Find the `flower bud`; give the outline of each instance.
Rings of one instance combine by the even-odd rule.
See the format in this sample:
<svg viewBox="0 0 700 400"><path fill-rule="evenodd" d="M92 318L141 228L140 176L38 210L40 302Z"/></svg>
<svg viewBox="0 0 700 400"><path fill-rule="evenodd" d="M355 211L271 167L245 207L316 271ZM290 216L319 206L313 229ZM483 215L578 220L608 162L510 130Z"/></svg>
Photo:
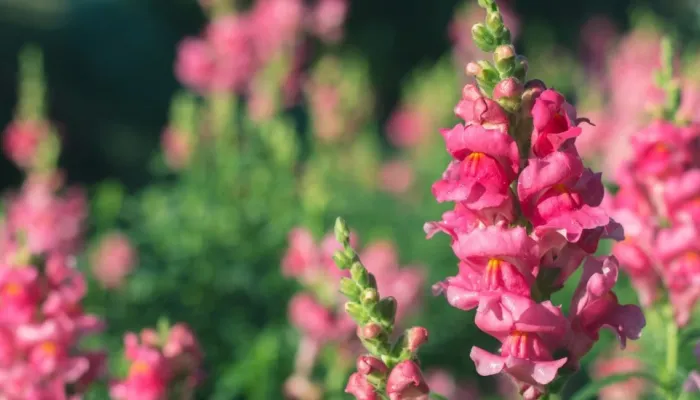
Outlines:
<svg viewBox="0 0 700 400"><path fill-rule="evenodd" d="M367 381L366 376L359 373L355 373L350 376L347 385L344 392L353 395L358 400L376 400L379 398L376 392L374 387Z"/></svg>
<svg viewBox="0 0 700 400"><path fill-rule="evenodd" d="M365 339L373 339L380 335L383 329L376 323L370 322L360 328L360 336Z"/></svg>
<svg viewBox="0 0 700 400"><path fill-rule="evenodd" d="M387 382L387 390L390 400L417 399L428 399L429 388L417 364L411 360L407 360L400 363L393 368L389 375Z"/></svg>
<svg viewBox="0 0 700 400"><path fill-rule="evenodd" d="M349 264L351 263L351 259L348 258L345 252L341 250L334 253L332 258L336 265L339 269L343 270L347 269Z"/></svg>
<svg viewBox="0 0 700 400"><path fill-rule="evenodd" d="M493 99L498 100L502 98L520 99L524 90L524 86L518 79L510 77L501 81L495 86L493 94Z"/></svg>
<svg viewBox="0 0 700 400"><path fill-rule="evenodd" d="M493 51L496 45L496 39L486 26L482 24L475 24L472 28L472 37L475 43L482 51L489 52Z"/></svg>
<svg viewBox="0 0 700 400"><path fill-rule="evenodd" d="M525 89L523 93L521 101L522 107L522 111L525 113L530 114L532 107L539 96L546 88L545 84L539 80L530 80L525 85Z"/></svg>
<svg viewBox="0 0 700 400"><path fill-rule="evenodd" d="M380 300L376 305L376 309L380 315L383 324L387 326L393 326L394 322L397 306L396 300L392 297L387 297Z"/></svg>
<svg viewBox="0 0 700 400"><path fill-rule="evenodd" d="M503 32L505 28L503 19L500 12L488 12L486 19L486 26L494 35L498 39Z"/></svg>
<svg viewBox="0 0 700 400"><path fill-rule="evenodd" d="M348 278L342 277L340 283L340 292L352 300L359 300L360 294L361 294L361 290L353 280Z"/></svg>
<svg viewBox="0 0 700 400"><path fill-rule="evenodd" d="M371 288L367 288L362 292L361 299L362 304L367 305L372 305L376 304L379 299L379 295L376 289Z"/></svg>
<svg viewBox="0 0 700 400"><path fill-rule="evenodd" d="M349 230L347 224L343 218L338 217L335 222L334 229L336 240L342 244L345 244L349 242L350 236Z"/></svg>
<svg viewBox="0 0 700 400"><path fill-rule="evenodd" d="M501 45L496 48L494 52L494 61L496 68L500 73L500 75L506 77L511 76L515 68L516 64L516 55L515 48L511 45Z"/></svg>
<svg viewBox="0 0 700 400"><path fill-rule="evenodd" d="M350 269L352 280L355 281L360 288L364 288L368 286L369 282L369 274L365 267L359 262L354 262Z"/></svg>
<svg viewBox="0 0 700 400"><path fill-rule="evenodd" d="M347 302L345 305L345 310L347 314L351 316L354 320L360 324L365 324L369 318L364 308L360 304L353 302Z"/></svg>
<svg viewBox="0 0 700 400"><path fill-rule="evenodd" d="M380 360L372 356L360 356L357 360L357 370L360 374L367 375L373 374L382 375L386 374L388 370L387 366Z"/></svg>
<svg viewBox="0 0 700 400"><path fill-rule="evenodd" d="M423 327L413 327L406 331L406 337L405 335L406 345L407 349L411 352L414 353L425 343L428 341L428 330Z"/></svg>

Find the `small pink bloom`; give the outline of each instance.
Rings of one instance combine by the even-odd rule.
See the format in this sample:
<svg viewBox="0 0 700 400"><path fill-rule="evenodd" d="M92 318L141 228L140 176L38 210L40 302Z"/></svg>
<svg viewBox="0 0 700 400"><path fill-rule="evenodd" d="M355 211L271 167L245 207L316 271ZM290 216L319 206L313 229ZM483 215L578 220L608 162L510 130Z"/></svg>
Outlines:
<svg viewBox="0 0 700 400"><path fill-rule="evenodd" d="M457 203L454 209L444 213L441 221L427 222L424 226L424 230L428 239L433 237L436 233L441 232L445 233L451 236L453 240L456 240L458 235L467 233L478 227L483 227L487 225L494 225L503 221L495 219L491 221L481 221L476 213L470 210L460 203Z"/></svg>
<svg viewBox="0 0 700 400"><path fill-rule="evenodd" d="M6 156L21 168L31 168L37 161L37 153L42 140L46 138L48 131L48 127L46 123L42 121L28 120L16 120L6 127L3 139L3 146Z"/></svg>
<svg viewBox="0 0 700 400"><path fill-rule="evenodd" d="M592 376L598 379L603 379L609 376L617 375L626 373L639 372L643 370L643 365L641 361L633 356L627 356L623 354L617 354L615 357L600 359L594 364ZM600 400L622 400L638 398L644 393L646 387L645 380L638 378L630 378L630 379L604 387L599 394Z"/></svg>
<svg viewBox="0 0 700 400"><path fill-rule="evenodd" d="M477 125L465 126L457 125L451 130L442 130L449 151L456 160L449 165L442 178L434 184L432 190L433 194L439 202L450 201L458 201L463 203L467 208L478 211L485 209L494 209L512 206L512 199L509 185L515 177L518 171L518 153L517 146L511 137L506 133L496 130L487 130Z"/></svg>
<svg viewBox="0 0 700 400"><path fill-rule="evenodd" d="M618 278L618 261L613 257L591 257L586 260L583 269L583 274L572 300L570 320L572 328L572 336L569 341L569 349L574 358L578 359L587 353L599 337L599 330L603 327L607 327L615 331L620 341L621 347L625 347L627 339L637 340L641 335L641 331L646 323L643 313L637 305L623 305L619 304L617 297L612 290Z"/></svg>
<svg viewBox="0 0 700 400"><path fill-rule="evenodd" d="M263 0L255 3L251 12L251 18L255 27L256 52L266 60L273 56L287 44L292 43L297 36L301 27L303 12L303 2L296 0Z"/></svg>
<svg viewBox="0 0 700 400"><path fill-rule="evenodd" d="M558 150L567 143L573 144L573 139L581 134L581 128L577 126L579 122L576 117L576 112L573 106L566 102L565 98L559 93L551 89L547 89L540 94L535 101L531 111L534 128L532 138L532 149L534 154L538 157L543 157L553 152Z"/></svg>
<svg viewBox="0 0 700 400"><path fill-rule="evenodd" d="M382 375L388 372L387 366L380 360L372 356L360 356L357 360L357 371L363 375L378 374Z"/></svg>
<svg viewBox="0 0 700 400"><path fill-rule="evenodd" d="M665 207L668 212L671 219L676 222L700 222L700 169L691 169L678 176L673 176L668 179L664 186L664 193Z"/></svg>
<svg viewBox="0 0 700 400"><path fill-rule="evenodd" d="M257 63L255 51L255 42L253 37L254 23L247 15L226 15L217 18L209 24L205 33L205 38L208 43L215 58L215 67L212 73L209 89L217 91L242 90L246 89L256 68Z"/></svg>
<svg viewBox="0 0 700 400"><path fill-rule="evenodd" d="M185 132L181 132L172 128L168 128L163 131L161 138L161 145L167 165L174 170L180 170L186 167L189 163L192 151L192 144L189 135Z"/></svg>
<svg viewBox="0 0 700 400"><path fill-rule="evenodd" d="M429 335L427 329L420 327L414 327L409 329L406 333L406 337L408 345L408 350L414 353L424 344L428 341L428 337Z"/></svg>
<svg viewBox="0 0 700 400"><path fill-rule="evenodd" d="M479 395L477 387L475 385L468 383L456 382L455 379L448 371L440 369L434 369L429 371L425 375L426 381L431 390L431 393L436 393L445 397L448 399L454 399L475 400L479 399Z"/></svg>
<svg viewBox="0 0 700 400"><path fill-rule="evenodd" d="M466 126L475 125L479 125L488 130L499 130L507 133L509 125L508 114L502 109L500 105L490 98L485 97L477 85L471 84L467 84L463 89L461 101L456 106L454 111L457 116L464 120Z"/></svg>
<svg viewBox="0 0 700 400"><path fill-rule="evenodd" d="M400 363L393 368L389 375L387 382L387 390L390 400L428 400L430 391L419 367L414 361L408 360Z"/></svg>
<svg viewBox="0 0 700 400"><path fill-rule="evenodd" d="M34 267L28 266L13 268L5 266L0 266L0 303L3 305L0 308L0 322L12 324L20 324L29 322L34 316L38 309L40 298L39 299L38 272Z"/></svg>
<svg viewBox="0 0 700 400"><path fill-rule="evenodd" d="M396 160L385 163L380 170L379 176L382 189L398 195L403 194L409 191L415 179L412 167L409 163L400 160Z"/></svg>
<svg viewBox="0 0 700 400"><path fill-rule="evenodd" d="M344 392L352 395L358 400L375 400L380 399L374 387L367 381L366 376L360 373L353 373L350 377Z"/></svg>
<svg viewBox="0 0 700 400"><path fill-rule="evenodd" d="M468 310L477 306L485 293L512 293L525 296L529 295L531 285L534 281L533 271L539 262L537 246L522 227L510 228L493 226L480 229L475 229L469 233L458 236L452 247L455 253L461 260L459 274L443 282L436 287L440 292L444 292L450 304L461 309Z"/></svg>
<svg viewBox="0 0 700 400"><path fill-rule="evenodd" d="M641 177L664 178L681 172L685 169L692 158L692 153L682 129L668 122L662 121L655 121L646 128L634 135L631 139L634 155L633 171Z"/></svg>
<svg viewBox="0 0 700 400"><path fill-rule="evenodd" d="M289 246L282 261L282 269L285 276L292 277L298 277L302 275L307 268L313 267L317 260L317 250L315 241L311 232L303 228L295 228L289 233L288 238Z"/></svg>
<svg viewBox="0 0 700 400"><path fill-rule="evenodd" d="M210 88L212 77L214 73L216 65L216 60L211 48L206 41L198 38L185 38L178 46L176 63L175 64L175 74L177 78L181 83L194 89L200 92L205 92ZM164 135L164 141L166 140Z"/></svg>
<svg viewBox="0 0 700 400"><path fill-rule="evenodd" d="M194 334L186 324L178 323L171 327L166 340L162 348L162 352L168 361L171 371L189 376L192 380L192 384L196 383L197 374L202 358L202 352Z"/></svg>
<svg viewBox="0 0 700 400"><path fill-rule="evenodd" d="M139 344L138 339L135 334L127 334L125 337L125 353L127 358L131 363L127 376L123 381L115 383L110 389L110 393L113 398L117 400L161 400L166 395L170 376L166 359L158 350Z"/></svg>
<svg viewBox="0 0 700 400"><path fill-rule="evenodd" d="M426 136L429 130L429 126L427 118L422 111L415 106L403 106L392 113L387 123L386 128L388 140L395 146L402 148L412 148L420 143Z"/></svg>
<svg viewBox="0 0 700 400"><path fill-rule="evenodd" d="M694 224L684 224L673 228L661 230L657 235L656 246L656 253L663 268L662 275L667 286L675 310L677 323L682 326L688 322L692 309L700 297L700 243L698 230Z"/></svg>
<svg viewBox="0 0 700 400"><path fill-rule="evenodd" d="M568 241L574 243L580 240L586 231L607 226L610 222L610 218L600 206L605 194L600 175L584 168L578 155L568 152L554 152L541 159L532 159L519 177L518 186L518 193L523 213L533 224L537 235L541 236L550 231L560 232Z"/></svg>
<svg viewBox="0 0 700 400"><path fill-rule="evenodd" d="M342 39L343 33L342 27L345 21L348 10L348 4L347 0L318 0L314 8L313 8L310 20L310 30L322 40L328 42L334 43Z"/></svg>
<svg viewBox="0 0 700 400"><path fill-rule="evenodd" d="M306 335L316 340L321 341L334 340L346 337L352 333L354 328L354 324L344 313L337 315L322 305L309 294L302 293L294 296L289 303L289 317L292 324Z"/></svg>
<svg viewBox="0 0 700 400"><path fill-rule="evenodd" d="M92 257L92 271L103 286L109 288L116 288L122 285L125 278L131 271L137 262L137 255L132 245L127 236L119 233L111 233L103 238Z"/></svg>

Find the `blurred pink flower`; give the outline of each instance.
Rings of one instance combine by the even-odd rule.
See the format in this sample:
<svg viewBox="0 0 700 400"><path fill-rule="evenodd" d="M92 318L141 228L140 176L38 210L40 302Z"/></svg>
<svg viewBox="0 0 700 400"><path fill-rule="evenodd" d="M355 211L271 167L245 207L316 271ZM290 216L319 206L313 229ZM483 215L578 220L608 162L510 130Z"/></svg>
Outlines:
<svg viewBox="0 0 700 400"><path fill-rule="evenodd" d="M309 25L309 30L319 37L322 41L333 43L340 41L343 36L343 27L348 11L348 0L316 0L315 5L311 11L308 21Z"/></svg>
<svg viewBox="0 0 700 400"><path fill-rule="evenodd" d="M6 156L18 166L24 169L28 169L34 166L37 161L38 150L41 143L46 137L48 133L48 124L42 121L28 120L17 120L12 122L6 127L3 138L3 146Z"/></svg>
<svg viewBox="0 0 700 400"><path fill-rule="evenodd" d="M108 234L100 240L98 247L93 253L91 259L91 268L94 275L103 286L107 288L119 288L123 283L125 278L131 271L137 263L137 254L128 237L120 233L115 232Z"/></svg>
<svg viewBox="0 0 700 400"><path fill-rule="evenodd" d="M593 364L593 369L592 374L595 379L603 379L609 376L642 371L643 367L642 362L633 355L624 355L617 351L612 357L600 358ZM641 397L645 390L646 385L644 380L639 378L630 378L630 379L610 385L608 385L601 389L598 396L602 400L620 400L637 399ZM628 352L634 352L636 347L628 350Z"/></svg>
<svg viewBox="0 0 700 400"><path fill-rule="evenodd" d="M187 167L190 161L192 150L192 145L190 136L185 132L181 132L172 128L166 128L161 135L161 147L165 156L165 160L169 168L177 171Z"/></svg>
<svg viewBox="0 0 700 400"><path fill-rule="evenodd" d="M402 148L411 148L416 146L424 140L428 135L430 130L428 117L422 113L419 108L411 106L404 106L394 111L387 122L386 129L388 140L395 146Z"/></svg>
<svg viewBox="0 0 700 400"><path fill-rule="evenodd" d="M408 162L400 160L388 161L383 165L380 171L380 178L381 188L388 192L399 195L404 194L410 190L414 180L414 172L412 167Z"/></svg>

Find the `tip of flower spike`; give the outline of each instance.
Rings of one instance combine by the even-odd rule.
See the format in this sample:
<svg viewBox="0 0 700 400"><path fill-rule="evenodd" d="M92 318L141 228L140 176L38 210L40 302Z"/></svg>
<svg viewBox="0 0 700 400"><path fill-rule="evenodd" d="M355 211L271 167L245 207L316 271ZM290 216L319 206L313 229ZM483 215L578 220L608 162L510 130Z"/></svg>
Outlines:
<svg viewBox="0 0 700 400"><path fill-rule="evenodd" d="M334 231L336 240L345 246L349 243L350 234L348 229L347 224L343 218L339 217L335 221Z"/></svg>

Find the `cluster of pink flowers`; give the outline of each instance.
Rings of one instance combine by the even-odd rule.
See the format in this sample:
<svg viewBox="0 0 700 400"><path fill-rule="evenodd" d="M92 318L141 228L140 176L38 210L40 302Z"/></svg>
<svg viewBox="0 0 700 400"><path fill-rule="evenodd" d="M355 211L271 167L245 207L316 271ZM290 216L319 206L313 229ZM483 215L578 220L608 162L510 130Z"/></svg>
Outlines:
<svg viewBox="0 0 700 400"><path fill-rule="evenodd" d="M700 166L697 156L700 143L700 124L680 125L658 119L631 137L632 157L624 162L618 174L619 191L607 201L610 211L625 227L626 239L612 249L630 276L643 305L650 306L661 293L659 285L663 282L674 310L677 323L682 326L687 323L694 306L700 298L700 290L697 283L700 279L700 258L699 235L697 226L700 216L700 208L697 200L700 196Z"/></svg>
<svg viewBox="0 0 700 400"><path fill-rule="evenodd" d="M289 247L282 261L282 269L285 276L298 280L307 289L295 295L289 303L289 320L303 334L297 360L296 373L303 375L308 373L314 365L316 355L322 346L331 343L339 347L352 359L359 351L359 344L350 340L355 332L363 338L373 334L356 327L355 323L343 310L339 288L340 278L349 276L348 271L342 271L335 266L332 255L341 248L332 234L326 235L318 246L310 232L303 228L296 228L289 234ZM403 320L419 305L421 298L421 287L424 281L423 270L419 267L399 267L397 252L392 243L385 241L377 241L365 247L360 256L363 262L376 279L378 287L383 295L394 297L399 305L396 313L397 321ZM356 243L357 239L353 234L352 241Z"/></svg>
<svg viewBox="0 0 700 400"><path fill-rule="evenodd" d="M178 78L182 83L198 92L207 93L214 91L246 93L255 74L281 50L289 47L296 48L299 35L304 28L318 35L323 39L331 41L336 40L342 36L342 27L347 11L347 0L319 0L309 9L301 0L258 0L249 11L214 16L214 20L208 25L202 37L185 39L179 46L175 71Z"/></svg>
<svg viewBox="0 0 700 400"><path fill-rule="evenodd" d="M52 171L37 170L38 166L47 161L39 149L46 145L50 134L45 123L14 122L7 128L5 139L5 150L8 156L29 174L20 192L9 197L5 219L0 226L0 367L0 392L8 399L22 399L39 398L64 399L81 394L91 382L102 373L104 353L84 351L79 348L81 337L102 330L102 322L96 316L83 313L81 302L87 291L84 275L76 269L73 255L81 245L82 223L85 217L85 200L81 192L69 189L63 196L58 193L63 185L61 175Z"/></svg>
<svg viewBox="0 0 700 400"><path fill-rule="evenodd" d="M627 339L637 339L646 321L639 307L619 304L613 289L618 277L618 261L613 257L592 257L601 238L621 238L621 227L600 207L605 193L600 176L584 166L574 143L582 131L575 110L560 93L545 87L540 81L530 81L524 87L514 78L506 78L495 87L493 100L485 95L477 85L469 84L464 87L462 99L454 110L464 123L442 132L453 159L441 179L433 185L436 200L456 202L455 208L445 213L442 221L425 224L428 237L440 230L452 236L452 249L460 260L458 274L436 285L436 292L444 293L450 305L465 310L477 309L475 320L477 327L502 342L499 354L492 354L475 346L471 355L480 375L508 374L514 379L526 399L540 398L563 366L572 371L598 339L601 327L610 327L618 334L622 347ZM560 288L583 261L583 274L572 300L569 317L548 300L550 294ZM502 98L521 99L522 109L511 115L498 103ZM532 121L532 130L522 132L511 126L512 116Z"/></svg>
<svg viewBox="0 0 700 400"><path fill-rule="evenodd" d="M202 378L200 367L202 356L199 346L193 334L185 324L177 324L169 328L167 332L157 332L152 329L145 329L138 335L134 333L128 333L124 338L125 350L125 355L129 362L128 373L124 380L112 384L110 391L111 397L116 400L146 400L189 399L193 397L193 391Z"/></svg>

